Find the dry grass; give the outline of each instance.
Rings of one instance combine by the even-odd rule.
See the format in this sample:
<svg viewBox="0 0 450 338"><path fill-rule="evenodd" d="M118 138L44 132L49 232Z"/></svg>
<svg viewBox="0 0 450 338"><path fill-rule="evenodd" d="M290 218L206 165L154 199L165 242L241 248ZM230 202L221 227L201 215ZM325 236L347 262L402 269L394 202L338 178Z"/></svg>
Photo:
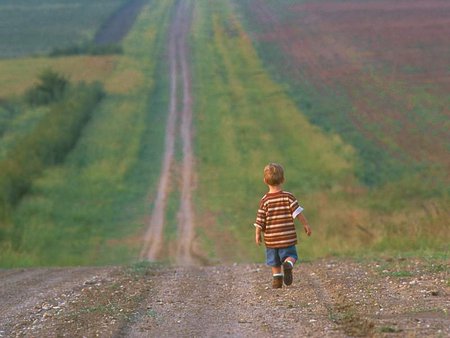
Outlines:
<svg viewBox="0 0 450 338"><path fill-rule="evenodd" d="M120 56L69 56L71 57L51 58L31 58L9 59L0 60L0 98L6 98L23 94L26 90L34 84L39 74L45 70L50 68L59 73L64 75L74 82L82 81L89 82L100 81L102 82L108 78L117 63Z"/></svg>

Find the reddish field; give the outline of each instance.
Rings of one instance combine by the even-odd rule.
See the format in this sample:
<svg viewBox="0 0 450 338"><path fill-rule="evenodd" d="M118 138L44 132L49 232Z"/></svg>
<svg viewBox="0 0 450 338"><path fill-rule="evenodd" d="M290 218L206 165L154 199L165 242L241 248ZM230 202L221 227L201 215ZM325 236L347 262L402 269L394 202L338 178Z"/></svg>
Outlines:
<svg viewBox="0 0 450 338"><path fill-rule="evenodd" d="M261 44L270 45L282 52L282 57L274 61L280 74L290 77L295 82L301 81L310 83L320 92L325 89L347 98L351 106L348 122L360 133L394 157L407 162L441 166L446 170L450 169L449 147L450 143L449 106L450 80L450 2L441 0L420 0L394 1L389 0L347 1L336 0L320 1L287 1L250 0L251 23L257 29L254 38Z"/></svg>

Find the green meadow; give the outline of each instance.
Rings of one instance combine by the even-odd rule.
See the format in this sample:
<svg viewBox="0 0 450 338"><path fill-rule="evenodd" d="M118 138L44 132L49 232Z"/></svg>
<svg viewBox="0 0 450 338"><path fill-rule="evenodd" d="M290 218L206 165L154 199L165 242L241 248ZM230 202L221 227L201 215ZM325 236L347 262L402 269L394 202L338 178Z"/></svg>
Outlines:
<svg viewBox="0 0 450 338"><path fill-rule="evenodd" d="M266 191L261 172L268 162L280 162L286 169L285 189L297 195L312 226L313 236L308 239L299 226L299 252L302 260L331 256L371 257L376 255L401 256L410 255L448 257L450 201L449 191L440 168L431 176L406 168L390 157L382 158L371 167L370 159L379 153L359 134L350 139L341 132L347 117L333 114L333 105L348 109L348 100L316 91L306 83L296 89L284 76L276 76L276 64L270 64L275 49L263 48L251 37L252 26L242 6L226 2L195 0L189 43L194 105L194 126L195 178L194 197L196 236L195 248L211 262L263 262L264 248L255 246L253 224L260 199ZM33 174L28 188L0 220L0 267L122 264L135 261L138 257L161 170L169 95L167 52L168 30L176 0L148 1L122 44L123 54L98 56L34 57L30 54L47 52L55 47L65 47L66 39L50 35L37 45L22 37L33 24L20 26L14 38L21 42L13 54L27 57L0 60L0 165L11 157L17 146L45 124L52 111L51 105L28 106L24 97L43 71L51 69L66 77L74 87L100 83L104 94L76 135L76 141L57 162L43 165L39 174ZM56 26L73 31L73 42L90 41L101 24L123 1L96 2L47 0L31 4L23 0L3 2L0 6L0 24L14 31L16 25L2 20L15 8L29 14L33 5L46 24L41 29L56 33ZM164 233L166 252L169 256L177 240L177 222L180 192L176 178L170 185ZM75 19L90 10L92 16L62 24L69 9ZM174 172L180 171L181 143L177 139ZM364 177L374 172L380 175L375 183L366 181ZM399 172L380 171L380 165ZM0 32L0 44L8 41ZM316 113L324 110L319 120ZM53 19L45 18L53 12Z"/></svg>
<svg viewBox="0 0 450 338"><path fill-rule="evenodd" d="M266 190L262 180L262 169L267 162L276 161L285 165L287 178L285 188L297 195L312 225L314 234L310 239L301 234L300 255L307 259L332 255L370 256L382 253L396 255L448 255L448 241L450 234L448 225L449 207L448 187L440 178L440 172L430 178L419 175L393 175L398 179L376 187L368 187L358 174L365 163L369 163L369 159L361 158L360 151L340 137L335 128L319 128L315 122L283 82L277 83L245 30L235 6L199 1L197 5L192 40L196 95L196 150L198 158L198 172L197 211L200 236L210 255L231 261L263 260L263 249L254 247L252 226L259 200ZM321 104L331 101L328 97ZM386 161L396 161L387 157Z"/></svg>
<svg viewBox="0 0 450 338"><path fill-rule="evenodd" d="M31 54L45 54L56 48L67 47L90 41L101 25L125 0L50 0L40 1L18 0L5 0L0 2L0 58L23 56Z"/></svg>
<svg viewBox="0 0 450 338"><path fill-rule="evenodd" d="M164 65L165 35L170 12L170 1L152 3L144 8L133 29L123 43L124 52L104 83L107 95L94 113L73 150L69 153L62 165L48 168L39 178L35 179L30 190L15 209L11 220L14 225L8 240L1 243L0 266L105 264L128 262L136 257L141 244L139 235L144 226L146 216L149 212L148 198L158 178L164 137L163 133L165 121L166 102Z"/></svg>

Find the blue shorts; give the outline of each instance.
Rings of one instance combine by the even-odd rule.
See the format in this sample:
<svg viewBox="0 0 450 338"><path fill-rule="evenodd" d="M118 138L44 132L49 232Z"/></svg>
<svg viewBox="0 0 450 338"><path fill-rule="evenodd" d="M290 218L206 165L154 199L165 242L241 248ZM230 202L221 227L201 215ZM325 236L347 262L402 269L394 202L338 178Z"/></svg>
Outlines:
<svg viewBox="0 0 450 338"><path fill-rule="evenodd" d="M295 259L296 260L298 260L297 250L295 245L294 245L284 248L266 248L266 264L270 266L275 267L281 266L284 261L287 257L291 257Z"/></svg>

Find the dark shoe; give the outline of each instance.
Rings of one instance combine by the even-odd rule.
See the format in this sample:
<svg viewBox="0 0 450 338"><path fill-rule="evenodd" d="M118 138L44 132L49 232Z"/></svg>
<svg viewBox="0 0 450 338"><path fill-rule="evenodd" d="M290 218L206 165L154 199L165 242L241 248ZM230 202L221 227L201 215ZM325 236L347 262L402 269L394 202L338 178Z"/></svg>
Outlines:
<svg viewBox="0 0 450 338"><path fill-rule="evenodd" d="M284 283L287 285L291 285L293 281L293 277L292 273L293 265L291 262L287 261L286 260L283 264L284 278Z"/></svg>
<svg viewBox="0 0 450 338"><path fill-rule="evenodd" d="M273 276L272 287L273 288L282 288L283 282L283 276Z"/></svg>

